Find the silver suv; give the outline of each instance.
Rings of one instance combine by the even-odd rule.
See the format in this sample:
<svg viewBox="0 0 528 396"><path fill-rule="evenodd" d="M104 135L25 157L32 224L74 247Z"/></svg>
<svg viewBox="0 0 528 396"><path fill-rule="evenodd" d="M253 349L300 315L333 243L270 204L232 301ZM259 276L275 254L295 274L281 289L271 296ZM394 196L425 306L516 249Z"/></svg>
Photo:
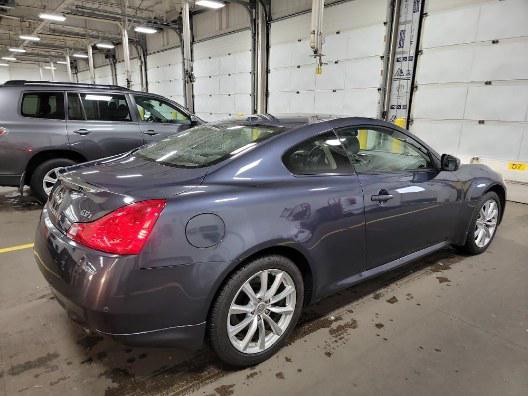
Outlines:
<svg viewBox="0 0 528 396"><path fill-rule="evenodd" d="M125 152L148 143L182 131L202 122L183 107L161 96L129 90L118 86L28 81L17 80L0 85L0 186L18 186L29 185L39 200L45 201L57 179L61 168Z"/></svg>

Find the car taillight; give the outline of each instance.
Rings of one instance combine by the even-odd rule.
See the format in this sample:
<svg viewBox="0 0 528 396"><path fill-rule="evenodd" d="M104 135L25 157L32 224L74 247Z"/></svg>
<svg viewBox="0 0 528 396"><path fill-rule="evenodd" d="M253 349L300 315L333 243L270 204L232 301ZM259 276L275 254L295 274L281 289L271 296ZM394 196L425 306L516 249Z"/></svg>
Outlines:
<svg viewBox="0 0 528 396"><path fill-rule="evenodd" d="M155 224L166 204L166 200L148 200L131 204L120 208L92 222L86 223L73 223L68 232L68 236L76 242L93 249L109 253L123 255L132 255L139 254L148 239Z"/></svg>
<svg viewBox="0 0 528 396"><path fill-rule="evenodd" d="M6 128L2 127L0 127L0 136L3 136L8 134L8 130Z"/></svg>

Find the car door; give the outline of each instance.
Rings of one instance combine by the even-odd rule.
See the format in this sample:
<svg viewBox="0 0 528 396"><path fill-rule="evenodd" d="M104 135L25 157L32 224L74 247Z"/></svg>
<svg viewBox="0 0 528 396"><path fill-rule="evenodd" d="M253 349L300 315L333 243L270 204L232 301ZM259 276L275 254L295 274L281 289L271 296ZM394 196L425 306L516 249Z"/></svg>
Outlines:
<svg viewBox="0 0 528 396"><path fill-rule="evenodd" d="M286 223L296 222L297 233L296 238L310 254L313 261L320 264L317 274L318 282L317 294L327 294L353 283L354 276L363 271L365 264L365 243L363 201L363 194L358 178L344 149L333 130L308 139L289 150L283 157L284 164L294 176L292 186L300 195L291 194L286 188L283 192L285 208L281 217Z"/></svg>
<svg viewBox="0 0 528 396"><path fill-rule="evenodd" d="M67 127L70 146L89 160L105 157L129 151L144 144L143 139L137 124L133 119L128 100L126 95L121 93L91 92L67 92L68 112Z"/></svg>
<svg viewBox="0 0 528 396"><path fill-rule="evenodd" d="M156 141L168 136L185 130L191 127L192 122L189 114L174 104L168 101L156 96L140 94L134 94L133 97L134 102L140 129L143 135L144 142L148 143Z"/></svg>
<svg viewBox="0 0 528 396"><path fill-rule="evenodd" d="M456 216L457 189L443 179L442 173L436 168L430 152L416 140L394 129L365 125L367 126L337 129L336 132L345 146L353 163L363 190L365 206L365 231L367 251L367 269L371 269L427 247L448 240L453 232ZM355 136L359 145L352 146L347 142Z"/></svg>

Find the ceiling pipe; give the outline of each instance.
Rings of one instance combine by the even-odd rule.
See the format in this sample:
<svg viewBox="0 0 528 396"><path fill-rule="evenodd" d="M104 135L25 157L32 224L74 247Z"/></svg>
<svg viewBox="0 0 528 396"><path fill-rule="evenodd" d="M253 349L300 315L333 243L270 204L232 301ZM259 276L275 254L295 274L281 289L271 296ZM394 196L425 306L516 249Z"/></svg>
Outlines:
<svg viewBox="0 0 528 396"><path fill-rule="evenodd" d="M322 59L323 55L322 50L324 38L323 35L323 22L324 0L312 0L311 26L310 37L310 46L313 52L313 55L316 60L316 74L322 74L322 69L323 61Z"/></svg>

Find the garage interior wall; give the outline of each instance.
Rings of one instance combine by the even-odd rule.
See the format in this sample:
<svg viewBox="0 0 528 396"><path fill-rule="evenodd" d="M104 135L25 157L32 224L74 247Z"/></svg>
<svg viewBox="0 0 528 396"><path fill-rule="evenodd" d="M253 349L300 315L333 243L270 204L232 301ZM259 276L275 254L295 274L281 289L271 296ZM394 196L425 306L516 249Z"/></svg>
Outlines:
<svg viewBox="0 0 528 396"><path fill-rule="evenodd" d="M0 68L0 84L10 80L40 80L39 66L37 64L23 63L18 63L18 64ZM58 64L54 63L55 71L55 81L64 82L68 82L69 79L65 65ZM50 64L42 64L43 80L48 81L52 80L51 70L45 69Z"/></svg>
<svg viewBox="0 0 528 396"><path fill-rule="evenodd" d="M424 20L421 39L422 54L418 58L416 77L417 90L414 94L411 111L412 125L410 129L442 153L450 153L458 156L465 162L479 162L487 164L501 173L506 180L528 183L528 172L510 169L512 160L528 162L528 1L524 0L459 0L455 1L426 0L427 16Z"/></svg>
<svg viewBox="0 0 528 396"><path fill-rule="evenodd" d="M324 11L324 21L325 41L323 47L325 63L321 76L315 74L315 60L312 56L309 41L311 14L307 13L298 16L285 18L272 23L270 32L269 87L269 111L273 113L299 112L304 113L314 112L336 114L352 114L358 116L377 117L379 113L380 99L379 89L382 84L383 55L385 50L387 0L356 0L327 7ZM284 4L289 2L272 2L274 19L280 18L280 12L286 13L300 7L300 1L295 4ZM310 3L305 1L304 5L309 11Z"/></svg>

